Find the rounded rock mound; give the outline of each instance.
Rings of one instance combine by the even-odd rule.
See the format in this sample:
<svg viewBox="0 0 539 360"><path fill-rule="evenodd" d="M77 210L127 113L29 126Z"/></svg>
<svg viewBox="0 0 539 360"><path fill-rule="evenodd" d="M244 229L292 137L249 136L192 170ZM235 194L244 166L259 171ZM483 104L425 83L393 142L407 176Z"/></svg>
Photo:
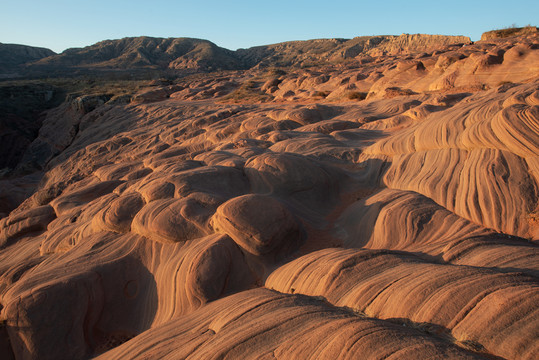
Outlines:
<svg viewBox="0 0 539 360"><path fill-rule="evenodd" d="M272 254L276 257L284 256L298 248L302 241L303 237L301 226L291 212L278 200L269 196L253 194L248 194L230 200L220 206L212 219L214 229L227 234L244 250L254 255L268 255Z"/></svg>

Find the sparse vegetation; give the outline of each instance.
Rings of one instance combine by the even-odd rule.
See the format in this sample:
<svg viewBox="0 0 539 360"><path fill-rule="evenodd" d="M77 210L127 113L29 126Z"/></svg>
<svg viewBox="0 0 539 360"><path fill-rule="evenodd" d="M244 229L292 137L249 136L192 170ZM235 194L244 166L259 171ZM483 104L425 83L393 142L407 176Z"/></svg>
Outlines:
<svg viewBox="0 0 539 360"><path fill-rule="evenodd" d="M325 98L332 92L328 91L316 91L313 93L313 97L320 97Z"/></svg>
<svg viewBox="0 0 539 360"><path fill-rule="evenodd" d="M471 340L464 340L462 341L456 341L455 343L460 346L470 351L476 352L479 353L485 353L486 351L484 347L479 343L475 341Z"/></svg>
<svg viewBox="0 0 539 360"><path fill-rule="evenodd" d="M246 81L235 90L230 93L223 98L223 101L228 102L233 102L237 103L246 102L252 102L256 103L265 102L270 102L274 97L260 90L260 85L256 81L251 79Z"/></svg>
<svg viewBox="0 0 539 360"><path fill-rule="evenodd" d="M266 77L271 78L273 78L283 76L287 74L287 72L281 68L273 67L272 67L268 69L266 73Z"/></svg>
<svg viewBox="0 0 539 360"><path fill-rule="evenodd" d="M507 85L511 85L514 84L510 81L502 81L500 82L499 82L497 86Z"/></svg>
<svg viewBox="0 0 539 360"><path fill-rule="evenodd" d="M412 328L427 334L434 335L438 337L446 339L454 342L455 340L447 328L433 323L425 322L416 322L406 318L391 318L386 320L393 323L410 328Z"/></svg>
<svg viewBox="0 0 539 360"><path fill-rule="evenodd" d="M73 94L96 95L94 94L110 93L115 95L119 95L137 92L140 88L148 86L150 82L146 80L123 80L103 78L82 77L80 78L56 78L44 79L22 80L12 80L0 82L0 89L17 88L31 87L33 89L41 87L55 89L55 98L59 96L58 101L63 101L66 95Z"/></svg>
<svg viewBox="0 0 539 360"><path fill-rule="evenodd" d="M512 24L511 26L501 29L494 30L483 33L481 40L486 40L498 38L506 38L516 36L530 35L533 34L539 35L539 29L535 26L528 25L524 27L517 27L516 24Z"/></svg>
<svg viewBox="0 0 539 360"><path fill-rule="evenodd" d="M367 96L367 93L365 92L351 91L346 94L346 98L347 98L350 100L365 100Z"/></svg>

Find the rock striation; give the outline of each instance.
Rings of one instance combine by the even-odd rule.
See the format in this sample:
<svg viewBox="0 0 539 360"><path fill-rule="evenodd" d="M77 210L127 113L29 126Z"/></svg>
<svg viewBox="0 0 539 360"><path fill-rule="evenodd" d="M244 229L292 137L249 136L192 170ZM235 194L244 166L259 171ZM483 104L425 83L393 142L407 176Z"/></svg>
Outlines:
<svg viewBox="0 0 539 360"><path fill-rule="evenodd" d="M46 113L38 137L30 144L18 166L33 162L40 172L21 200L0 215L0 357L8 359L104 359L337 358L536 359L539 355L539 93L539 38L530 35L470 43L446 43L436 37L404 35L391 38L363 39L382 53L363 55L347 49L351 62L268 70L262 67L186 77L174 82L143 84L125 101L103 94L80 94ZM332 41L299 45L335 55L347 41ZM16 189L19 180L8 176L1 180ZM258 49L262 58L275 48Z"/></svg>

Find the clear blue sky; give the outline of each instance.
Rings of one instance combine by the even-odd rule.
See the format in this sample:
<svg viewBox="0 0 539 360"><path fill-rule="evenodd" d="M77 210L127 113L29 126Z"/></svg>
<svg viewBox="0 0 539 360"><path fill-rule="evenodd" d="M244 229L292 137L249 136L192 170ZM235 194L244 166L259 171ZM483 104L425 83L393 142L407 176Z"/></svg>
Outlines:
<svg viewBox="0 0 539 360"><path fill-rule="evenodd" d="M320 38L350 38L363 35L379 35L409 33L420 33L470 36L474 40L478 40L482 32L513 25L524 26L528 24L539 25L539 0L496 0L414 1L310 0L239 0L235 1L193 0L189 1L143 0L0 0L0 42L21 44L44 47L60 52L67 48L88 46L101 40L143 35L158 37L192 37L206 39L226 48L235 49L286 41Z"/></svg>

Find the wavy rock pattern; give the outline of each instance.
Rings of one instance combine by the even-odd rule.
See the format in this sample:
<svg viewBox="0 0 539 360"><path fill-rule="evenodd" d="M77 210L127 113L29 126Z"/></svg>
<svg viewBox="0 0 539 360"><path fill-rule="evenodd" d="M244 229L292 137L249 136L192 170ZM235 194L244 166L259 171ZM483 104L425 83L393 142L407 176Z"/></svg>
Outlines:
<svg viewBox="0 0 539 360"><path fill-rule="evenodd" d="M511 153L498 150L487 150L467 151L447 149L420 152L394 157L390 168L384 178L384 182L391 188L414 191L424 194L449 210L472 221L508 234L527 237L531 234L527 217L534 211L537 204L537 185L528 173L525 161ZM433 169L434 164L441 166ZM500 209L494 213L492 209Z"/></svg>
<svg viewBox="0 0 539 360"><path fill-rule="evenodd" d="M300 226L292 214L278 201L268 196L254 195L245 195L228 201L218 208L213 218L213 229L227 234L241 247L246 251L254 255L263 255L283 253L287 254L298 248L302 237Z"/></svg>
<svg viewBox="0 0 539 360"><path fill-rule="evenodd" d="M378 320L359 317L352 313L341 309L332 308L322 301L302 296L288 296L262 289L248 291L220 300L185 317L142 334L139 342L128 343L106 354L103 358L203 358L216 359L222 357L253 359L290 357L297 358L353 358L359 350L366 358L386 358L421 357L474 359L475 356L434 338L430 338L414 329L406 328ZM382 342L385 346L379 347Z"/></svg>
<svg viewBox="0 0 539 360"><path fill-rule="evenodd" d="M0 221L0 358L32 359L217 358L374 358L378 359L479 358L535 359L539 357L539 288L539 121L538 38L531 36L468 44L441 44L437 52L418 42L423 52L404 51L401 46L424 39L405 36L383 45L392 55L347 48L347 62L279 71L256 69L244 72L213 73L179 79L177 84L142 88L133 103L111 102L78 113L67 103L47 113L41 135L29 149L25 159L39 160L45 174L36 192ZM50 151L34 157L43 142ZM64 129L56 141L52 129Z"/></svg>
<svg viewBox="0 0 539 360"><path fill-rule="evenodd" d="M215 235L191 242L186 245L160 245L135 235L120 236L105 232L84 237L84 242L69 252L48 255L44 261L32 260L38 264L29 275L24 274L28 269L18 270L25 275L24 283L15 283L8 292L7 296L18 300L6 303L10 335L14 353L17 357L62 358L78 358L106 350L152 326L163 323L199 307L207 302L249 286L254 279L238 248L230 238L220 235ZM56 317L61 313L66 317L61 321ZM54 326L55 332L44 331Z"/></svg>
<svg viewBox="0 0 539 360"><path fill-rule="evenodd" d="M459 217L425 197L415 192L385 189L349 206L342 214L339 220L337 233L344 238L345 247L359 248L404 250L429 259L440 259L454 264L522 271L537 276L539 272L539 250L526 240L502 235Z"/></svg>
<svg viewBox="0 0 539 360"><path fill-rule="evenodd" d="M467 102L458 104L429 121L423 121L394 136L383 139L366 150L369 154L383 154L391 157L391 166L384 178L384 183L391 188L415 191L431 198L444 207L469 220L508 234L532 238L537 231L535 225L528 220L535 217L538 201L539 187L533 165L539 151L538 122L539 108L535 105L528 105L525 99L534 98L535 86L524 86L516 97L515 88L501 93L493 92L490 100L481 107L472 107L473 98L469 98ZM519 97L523 103L506 105Z"/></svg>
<svg viewBox="0 0 539 360"><path fill-rule="evenodd" d="M539 314L535 303L539 290L535 277L518 274L506 274L469 267L427 263L411 256L389 251L327 249L309 254L283 266L270 275L266 283L267 287L283 292L304 294L312 296L322 296L336 306L345 306L381 319L408 319L415 323L425 323L440 326L448 330L459 342L471 342L480 344L490 352L509 358L533 359L539 350L536 340L536 319Z"/></svg>

